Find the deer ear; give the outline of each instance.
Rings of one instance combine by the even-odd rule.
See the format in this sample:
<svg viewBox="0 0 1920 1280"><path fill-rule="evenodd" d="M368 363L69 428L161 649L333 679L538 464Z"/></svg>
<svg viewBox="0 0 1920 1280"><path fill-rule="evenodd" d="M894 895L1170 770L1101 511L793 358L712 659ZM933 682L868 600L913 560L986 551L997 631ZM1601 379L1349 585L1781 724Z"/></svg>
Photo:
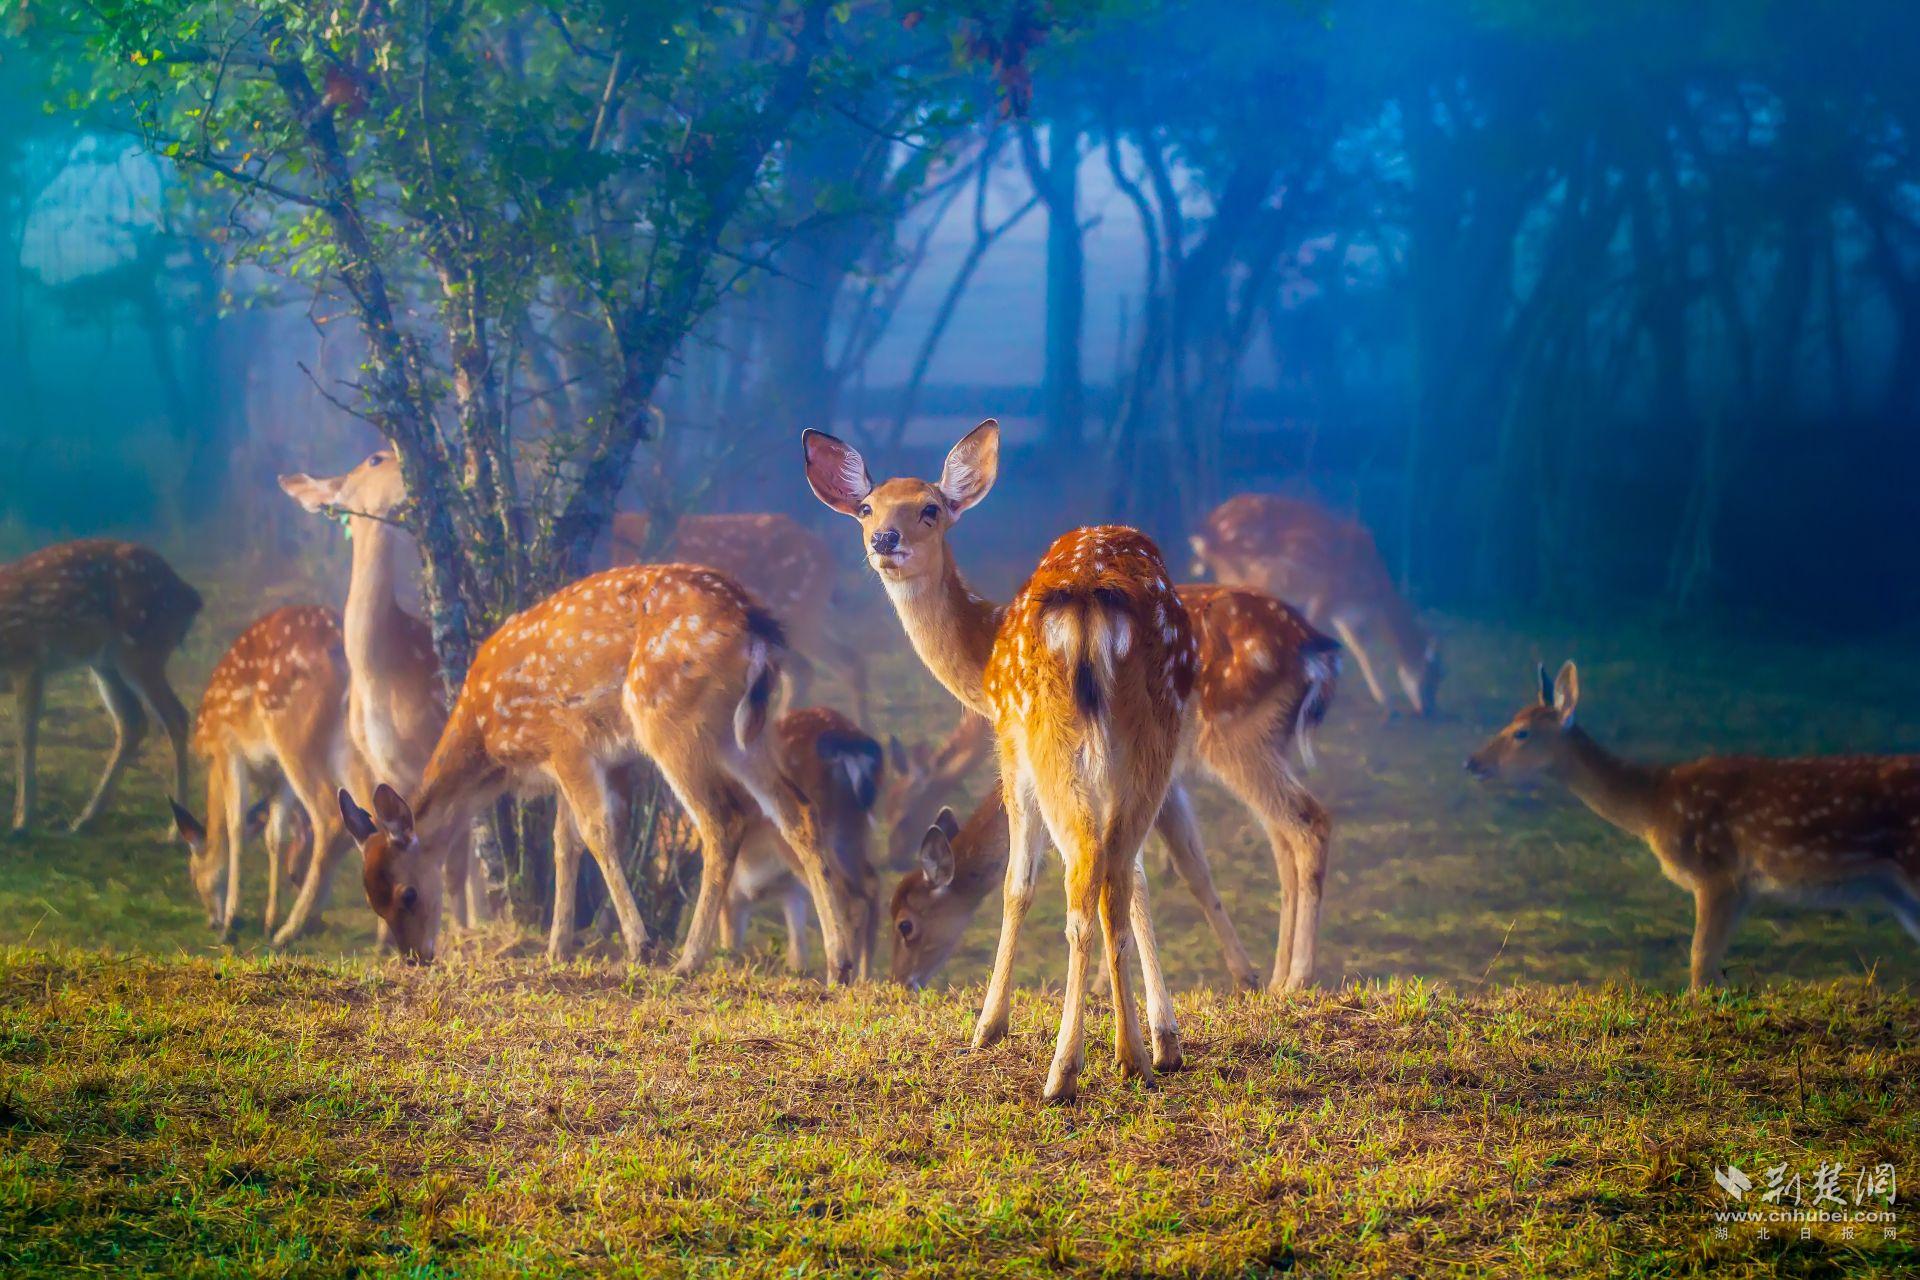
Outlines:
<svg viewBox="0 0 1920 1280"><path fill-rule="evenodd" d="M373 799L375 813L381 826L386 830L390 840L402 846L411 843L414 833L414 816L409 805L390 785L382 783L376 789Z"/></svg>
<svg viewBox="0 0 1920 1280"><path fill-rule="evenodd" d="M1554 682L1550 677L1544 663L1538 663L1537 668L1537 676L1539 696L1539 704L1543 706L1553 706L1555 697Z"/></svg>
<svg viewBox="0 0 1920 1280"><path fill-rule="evenodd" d="M979 424L954 446L946 458L938 487L956 516L979 502L990 490L997 475L1000 430L996 420L990 418Z"/></svg>
<svg viewBox="0 0 1920 1280"><path fill-rule="evenodd" d="M960 832L960 824L950 807L943 806L934 819L933 825L943 831L950 841L957 838Z"/></svg>
<svg viewBox="0 0 1920 1280"><path fill-rule="evenodd" d="M803 453L806 476L814 494L826 505L839 512L858 518L858 508L874 487L863 458L852 446L824 432L809 428L803 432Z"/></svg>
<svg viewBox="0 0 1920 1280"><path fill-rule="evenodd" d="M1571 660L1562 665L1555 682L1553 705L1559 713L1562 726L1569 727L1573 724L1579 694L1577 668Z"/></svg>
<svg viewBox="0 0 1920 1280"><path fill-rule="evenodd" d="M302 472L278 476L279 486L309 513L318 514L337 500L340 478L325 479L315 478Z"/></svg>
<svg viewBox="0 0 1920 1280"><path fill-rule="evenodd" d="M919 852L919 862L929 889L936 891L945 889L952 883L954 872L954 856L948 831L937 821L928 830L923 838ZM951 820L951 813L946 813L945 817Z"/></svg>
<svg viewBox="0 0 1920 1280"><path fill-rule="evenodd" d="M194 815L171 797L168 800L177 833L190 848L197 853L204 847L206 836L205 826Z"/></svg>
<svg viewBox="0 0 1920 1280"><path fill-rule="evenodd" d="M889 735L887 743L887 757L889 766L896 775L904 775L908 772L909 766L905 749L896 735Z"/></svg>
<svg viewBox="0 0 1920 1280"><path fill-rule="evenodd" d="M357 845L364 849L367 841L376 830L373 816L358 806L349 791L342 787L338 792L337 799L344 826Z"/></svg>

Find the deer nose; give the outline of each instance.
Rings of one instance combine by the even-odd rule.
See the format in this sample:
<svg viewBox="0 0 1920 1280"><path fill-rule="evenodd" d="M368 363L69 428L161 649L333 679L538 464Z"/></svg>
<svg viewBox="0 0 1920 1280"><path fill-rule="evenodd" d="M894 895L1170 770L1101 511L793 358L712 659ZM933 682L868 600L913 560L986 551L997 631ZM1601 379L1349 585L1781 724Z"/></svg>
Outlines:
<svg viewBox="0 0 1920 1280"><path fill-rule="evenodd" d="M1477 778L1484 778L1489 776L1491 771L1485 764L1475 757L1469 756L1464 761L1464 769L1470 775Z"/></svg>
<svg viewBox="0 0 1920 1280"><path fill-rule="evenodd" d="M870 544L874 552L880 554L891 554L898 550L901 535L897 529L887 528L874 533L871 537Z"/></svg>

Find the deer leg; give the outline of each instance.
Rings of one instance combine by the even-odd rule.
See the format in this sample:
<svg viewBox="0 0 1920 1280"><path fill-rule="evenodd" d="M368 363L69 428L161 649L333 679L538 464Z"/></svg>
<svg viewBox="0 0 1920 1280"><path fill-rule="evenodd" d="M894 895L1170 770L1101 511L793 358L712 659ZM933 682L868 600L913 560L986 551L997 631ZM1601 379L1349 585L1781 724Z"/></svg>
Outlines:
<svg viewBox="0 0 1920 1280"><path fill-rule="evenodd" d="M851 983L856 969L851 903L856 895L838 861L825 847L814 812L778 772L765 736L728 757L729 773L751 795L793 853L801 879L809 887L820 922L830 983Z"/></svg>
<svg viewBox="0 0 1920 1280"><path fill-rule="evenodd" d="M575 828L598 864L621 929L627 960L637 962L642 958L647 940L646 929L619 858L622 845L604 769L595 761L584 756L574 758L556 757L551 765L562 794L561 801L570 807Z"/></svg>
<svg viewBox="0 0 1920 1280"><path fill-rule="evenodd" d="M787 937L787 969L796 974L805 973L808 967L808 934L811 923L810 897L804 885L796 879L783 892L782 901Z"/></svg>
<svg viewBox="0 0 1920 1280"><path fill-rule="evenodd" d="M1087 995L1089 954L1094 935L1094 921L1104 905L1104 888L1090 839L1072 853L1065 853L1069 863L1066 931L1068 964L1061 1020L1043 1097L1052 1102L1070 1101L1077 1093L1077 1081L1084 1064L1084 1021ZM1127 1039L1126 1019L1132 1008L1126 973L1108 965L1122 1043ZM1134 1040L1140 1038L1137 1020L1131 1028Z"/></svg>
<svg viewBox="0 0 1920 1280"><path fill-rule="evenodd" d="M1732 885L1703 885L1695 890L1696 918L1691 950L1690 988L1696 992L1718 983L1722 976L1722 962L1733 931L1745 906L1746 894L1742 888Z"/></svg>
<svg viewBox="0 0 1920 1280"><path fill-rule="evenodd" d="M14 835L24 834L28 828L35 805L37 785L36 756L38 724L44 701L44 674L37 669L30 669L17 674L15 686L16 714L16 799L12 828Z"/></svg>
<svg viewBox="0 0 1920 1280"><path fill-rule="evenodd" d="M1152 1037L1152 1064L1156 1071L1177 1071L1184 1062L1177 1019L1157 949L1157 937L1152 920L1143 859L1136 856L1130 898L1130 922L1139 946L1148 1027ZM1109 986L1113 968L1109 964Z"/></svg>
<svg viewBox="0 0 1920 1280"><path fill-rule="evenodd" d="M358 753L348 753L343 766L338 751L340 728L336 709L315 706L312 718L302 724L280 723L274 729L272 745L289 787L307 817L311 843L307 869L292 907L269 943L276 948L285 947L318 924L330 897L332 880L349 839L341 820L337 796L340 785L349 785L363 798L371 794Z"/></svg>
<svg viewBox="0 0 1920 1280"><path fill-rule="evenodd" d="M547 957L550 964L559 964L567 958L572 948L581 857L585 847L571 817L571 808L564 798L557 798L552 833L554 857L554 894Z"/></svg>
<svg viewBox="0 0 1920 1280"><path fill-rule="evenodd" d="M1002 788L1009 825L1009 855L1003 883L1003 920L995 955L994 966L972 1041L974 1048L985 1048L1003 1039L1008 1031L1012 968L1020 927L1032 902L1047 834L1028 780L1023 778L1010 758L1003 752Z"/></svg>
<svg viewBox="0 0 1920 1280"><path fill-rule="evenodd" d="M710 957L731 894L735 865L746 828L739 812L742 797L708 763L662 753L653 759L696 828L701 852L700 886L682 952L672 971L686 977L698 971Z"/></svg>
<svg viewBox="0 0 1920 1280"><path fill-rule="evenodd" d="M188 754L190 715L173 690L165 673L165 655L156 657L144 654L130 654L119 665L118 672L133 688L147 708L161 723L170 741L174 759L174 795L185 795L188 783Z"/></svg>
<svg viewBox="0 0 1920 1280"><path fill-rule="evenodd" d="M292 871L297 837L293 812L295 798L284 784L272 800L263 837L266 850L268 874L267 899L263 921L263 935L271 936L279 913L281 896Z"/></svg>
<svg viewBox="0 0 1920 1280"><path fill-rule="evenodd" d="M1372 697L1384 709L1391 713L1391 703L1388 693L1380 681L1355 629L1349 622L1336 619L1331 624L1337 636L1354 659L1362 677Z"/></svg>
<svg viewBox="0 0 1920 1280"><path fill-rule="evenodd" d="M225 891L219 926L223 941L233 941L237 931L239 918L242 855L245 843L250 772L246 761L233 754L227 761L227 785L225 789L225 853L227 860Z"/></svg>
<svg viewBox="0 0 1920 1280"><path fill-rule="evenodd" d="M1259 990L1261 983L1250 957L1238 937L1215 886L1188 794L1178 781L1170 789L1154 823L1167 847L1172 863L1200 907L1219 943L1226 964L1236 984L1246 990Z"/></svg>
<svg viewBox="0 0 1920 1280"><path fill-rule="evenodd" d="M113 722L115 743L107 764L86 804L70 826L72 832L79 833L90 825L109 802L128 761L137 751L146 734L147 717L135 692L117 673L111 665L104 663L90 669L96 686Z"/></svg>
<svg viewBox="0 0 1920 1280"><path fill-rule="evenodd" d="M1291 863L1296 869L1289 911L1286 915L1290 945L1287 971L1283 984L1279 972L1280 958L1277 954L1274 980L1286 990L1299 990L1312 982L1332 820L1324 806L1302 786L1290 785L1291 821L1285 827L1292 847Z"/></svg>

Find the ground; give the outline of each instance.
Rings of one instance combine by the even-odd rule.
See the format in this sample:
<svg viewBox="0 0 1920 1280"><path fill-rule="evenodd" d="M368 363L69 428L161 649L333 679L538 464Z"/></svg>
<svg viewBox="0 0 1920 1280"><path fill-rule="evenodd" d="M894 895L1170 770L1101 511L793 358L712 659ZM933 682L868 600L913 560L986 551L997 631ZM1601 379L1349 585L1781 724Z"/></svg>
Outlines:
<svg viewBox="0 0 1920 1280"><path fill-rule="evenodd" d="M1344 685L1312 782L1337 815L1318 992L1291 998L1227 995L1213 942L1175 885L1155 901L1193 1061L1150 1092L1121 1081L1109 1062L1111 1019L1097 1009L1082 1102L1064 1110L1038 1106L1061 972L1058 891L1050 875L1025 942L1012 1041L987 1053L963 1053L998 915L984 911L942 991L836 991L775 977L770 919L749 962L689 982L617 964L609 947L556 974L504 933L461 946L427 972L378 960L352 880L343 880L325 930L287 957L263 957L256 924L229 950L207 934L179 848L161 841L160 753L150 750L99 833L0 844L0 1270L484 1273L600 1267L640 1273L848 1273L1391 1274L1415 1271L1912 1274L1920 1264L1920 1216L1903 1209L1895 1230L1716 1228L1715 1168L1847 1171L1886 1165L1920 1180L1920 954L1884 913L1763 908L1740 930L1728 959L1733 992L1683 995L1690 904L1641 849L1559 795L1480 791L1459 760L1530 694L1533 661L1579 658L1588 729L1620 750L1668 760L1713 747L1774 752L1910 749L1920 734L1920 679L1910 646L1669 631L1618 619L1572 625L1440 618L1450 671L1439 721L1383 723L1356 679ZM1275 878L1263 846L1230 797L1209 790L1202 815L1229 908L1257 957L1272 948ZM84 679L66 678L46 727L44 798L50 820L76 810L105 752L105 722ZM903 651L881 660L883 729L911 737L944 731L953 713ZM217 593L177 672L188 701L244 610Z"/></svg>

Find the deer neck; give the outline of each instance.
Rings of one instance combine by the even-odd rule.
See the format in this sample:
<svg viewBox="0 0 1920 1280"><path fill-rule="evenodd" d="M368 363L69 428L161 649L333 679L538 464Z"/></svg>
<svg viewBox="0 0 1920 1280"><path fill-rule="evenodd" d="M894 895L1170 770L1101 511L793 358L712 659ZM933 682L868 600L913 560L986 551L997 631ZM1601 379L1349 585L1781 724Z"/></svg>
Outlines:
<svg viewBox="0 0 1920 1280"><path fill-rule="evenodd" d="M449 836L469 828L484 806L506 789L507 773L485 748L483 737L474 719L463 706L452 715L423 772L419 794L413 804L417 828L431 849L445 850Z"/></svg>
<svg viewBox="0 0 1920 1280"><path fill-rule="evenodd" d="M887 592L917 655L937 680L964 705L983 715L992 715L984 694L984 677L1003 610L968 587L953 561L951 550L942 544L940 573L903 581L882 578Z"/></svg>
<svg viewBox="0 0 1920 1280"><path fill-rule="evenodd" d="M1652 829L1656 795L1663 770L1628 762L1608 752L1576 725L1565 732L1567 748L1554 771L1592 812L1618 828L1644 838Z"/></svg>
<svg viewBox="0 0 1920 1280"><path fill-rule="evenodd" d="M409 637L407 630L414 620L399 607L396 592L401 534L391 522L366 516L349 516L352 545L352 564L349 591L343 617L344 641L351 669L356 673L381 671L393 665L388 655L406 654Z"/></svg>

